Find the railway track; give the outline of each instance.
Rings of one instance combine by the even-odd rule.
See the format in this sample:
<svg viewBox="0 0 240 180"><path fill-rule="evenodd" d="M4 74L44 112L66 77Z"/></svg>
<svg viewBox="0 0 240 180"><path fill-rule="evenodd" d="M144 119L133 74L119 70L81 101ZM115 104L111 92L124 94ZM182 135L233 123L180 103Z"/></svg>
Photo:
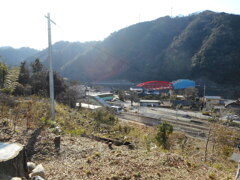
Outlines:
<svg viewBox="0 0 240 180"><path fill-rule="evenodd" d="M175 130L184 132L189 135L192 136L196 137L205 138L207 133L209 129L208 124L207 122L192 118L190 119L183 118L180 116L176 118L175 116L163 114L140 113L139 114L133 113L132 113L123 113L117 116L120 117L118 118L125 120L139 123L150 126L155 126L165 121L173 125L174 129Z"/></svg>

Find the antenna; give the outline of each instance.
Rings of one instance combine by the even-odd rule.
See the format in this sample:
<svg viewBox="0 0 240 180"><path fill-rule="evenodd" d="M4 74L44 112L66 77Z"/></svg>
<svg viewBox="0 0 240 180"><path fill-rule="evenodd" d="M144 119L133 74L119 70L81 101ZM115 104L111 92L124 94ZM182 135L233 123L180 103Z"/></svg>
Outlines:
<svg viewBox="0 0 240 180"><path fill-rule="evenodd" d="M48 19L48 52L49 68L49 82L50 98L51 109L52 117L53 122L55 119L55 112L54 95L54 83L53 76L52 59L52 51L51 34L51 23L55 24L56 26L56 23L50 19L50 13L48 13L48 16L44 16Z"/></svg>

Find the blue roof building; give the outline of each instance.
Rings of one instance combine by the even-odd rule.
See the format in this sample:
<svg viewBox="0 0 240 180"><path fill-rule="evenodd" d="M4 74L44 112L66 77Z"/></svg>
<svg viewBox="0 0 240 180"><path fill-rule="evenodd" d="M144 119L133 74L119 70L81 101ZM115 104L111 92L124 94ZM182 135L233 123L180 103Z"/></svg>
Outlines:
<svg viewBox="0 0 240 180"><path fill-rule="evenodd" d="M173 88L175 90L189 88L194 88L196 85L195 81L190 80L186 79L180 79L172 82Z"/></svg>

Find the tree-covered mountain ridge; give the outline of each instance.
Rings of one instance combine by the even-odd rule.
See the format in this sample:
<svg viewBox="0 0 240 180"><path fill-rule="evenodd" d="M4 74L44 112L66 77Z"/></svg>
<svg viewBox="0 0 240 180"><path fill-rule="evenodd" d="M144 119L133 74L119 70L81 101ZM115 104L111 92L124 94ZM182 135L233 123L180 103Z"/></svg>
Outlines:
<svg viewBox="0 0 240 180"><path fill-rule="evenodd" d="M0 62L2 62L8 65L9 66L17 66L23 61L30 56L32 56L40 51L28 47L24 47L16 49L8 46L3 46L5 47L0 47Z"/></svg>
<svg viewBox="0 0 240 180"><path fill-rule="evenodd" d="M55 70L59 72L64 76L68 78L82 81L94 82L114 80L128 80L134 82L141 82L151 80L165 80L170 81L181 78L200 79L202 78L222 84L240 84L240 16L226 13L218 13L210 11L203 12L183 17L173 17L165 16L152 21L144 22L132 25L115 32L102 41L82 43L78 42L58 42L53 45L53 63ZM44 50L27 59L32 61L37 58L41 59L47 66L47 50Z"/></svg>

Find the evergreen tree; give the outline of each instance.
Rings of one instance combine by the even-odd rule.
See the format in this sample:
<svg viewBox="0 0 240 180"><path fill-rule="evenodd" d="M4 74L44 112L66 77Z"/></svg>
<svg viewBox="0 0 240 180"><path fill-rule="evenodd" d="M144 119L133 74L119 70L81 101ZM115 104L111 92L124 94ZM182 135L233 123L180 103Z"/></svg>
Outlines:
<svg viewBox="0 0 240 180"><path fill-rule="evenodd" d="M28 68L27 65L26 61L22 62L21 61L20 70L19 78L18 82L23 85L29 84L30 78L30 73Z"/></svg>
<svg viewBox="0 0 240 180"><path fill-rule="evenodd" d="M5 84L6 75L7 75L9 70L7 66L3 63L0 62L0 88L3 88L4 82Z"/></svg>
<svg viewBox="0 0 240 180"><path fill-rule="evenodd" d="M32 65L32 69L33 73L35 73L43 71L43 65L38 58L32 63L31 67Z"/></svg>
<svg viewBox="0 0 240 180"><path fill-rule="evenodd" d="M48 88L48 72L46 71L40 71L42 72L38 71L40 72L36 72L32 74L30 80L30 84L32 87L32 94L39 94L37 95L47 96Z"/></svg>
<svg viewBox="0 0 240 180"><path fill-rule="evenodd" d="M167 149L168 139L169 135L173 132L173 126L167 123L168 122L164 122L158 126L158 131L156 137L157 142L165 149Z"/></svg>

